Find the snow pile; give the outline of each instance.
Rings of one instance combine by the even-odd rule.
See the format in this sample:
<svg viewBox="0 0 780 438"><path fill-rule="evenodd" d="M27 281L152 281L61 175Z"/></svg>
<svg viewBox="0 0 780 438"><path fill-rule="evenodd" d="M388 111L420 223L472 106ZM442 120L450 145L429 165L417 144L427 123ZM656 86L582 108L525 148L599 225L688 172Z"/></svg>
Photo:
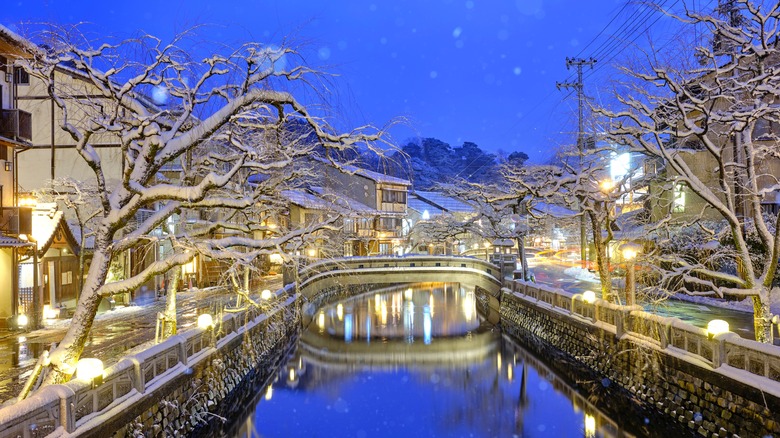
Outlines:
<svg viewBox="0 0 780 438"><path fill-rule="evenodd" d="M570 267L565 270L564 274L582 281L597 282L599 281L598 277L593 273L584 268L578 267Z"/></svg>
<svg viewBox="0 0 780 438"><path fill-rule="evenodd" d="M753 313L753 305L752 298L747 297L740 301L728 301L712 297L697 296L693 296L685 294L674 294L673 299L700 304L709 305L707 306L722 308L749 313ZM771 291L769 299L770 305L770 310L772 314L776 315L780 314L780 288L776 288Z"/></svg>

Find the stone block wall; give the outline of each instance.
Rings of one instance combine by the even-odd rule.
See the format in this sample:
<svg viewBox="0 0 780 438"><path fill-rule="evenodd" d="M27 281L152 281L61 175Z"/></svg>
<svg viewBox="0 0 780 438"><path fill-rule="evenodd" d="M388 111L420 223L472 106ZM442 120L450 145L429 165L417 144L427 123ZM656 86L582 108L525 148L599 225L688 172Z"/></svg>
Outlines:
<svg viewBox="0 0 780 438"><path fill-rule="evenodd" d="M751 437L780 436L780 398L714 369L709 365L657 347L635 336L623 335L619 337L614 332L585 319L561 312L542 303L516 295L505 289L501 302L501 318L503 327L530 348L539 351L554 349L563 357L593 370L607 384L616 384L630 392L635 400L645 408L675 420L697 435L708 437ZM743 370L731 370L738 374Z"/></svg>
<svg viewBox="0 0 780 438"><path fill-rule="evenodd" d="M300 315L295 302L273 314L267 319L231 339L219 348L212 351L206 359L191 367L183 369L177 376L156 389L130 409L93 429L86 435L100 437L106 436L123 437L127 436L166 437L209 435L231 425L223 424L223 419L235 417L243 405L265 387L280 365L286 359L287 353L297 340L300 330Z"/></svg>

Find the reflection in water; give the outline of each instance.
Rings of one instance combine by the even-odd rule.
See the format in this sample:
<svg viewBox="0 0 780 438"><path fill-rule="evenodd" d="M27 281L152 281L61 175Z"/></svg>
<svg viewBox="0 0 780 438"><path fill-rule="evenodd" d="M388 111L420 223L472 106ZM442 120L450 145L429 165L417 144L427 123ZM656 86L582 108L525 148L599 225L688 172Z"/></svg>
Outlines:
<svg viewBox="0 0 780 438"><path fill-rule="evenodd" d="M434 283L401 288L380 290L324 308L317 314L312 325L302 334L297 351L279 372L276 381L268 387L253 411L231 435L246 437L306 437L461 436L488 437L631 436L612 420L599 413L588 400L566 385L542 363L478 316L474 291L457 284Z"/></svg>

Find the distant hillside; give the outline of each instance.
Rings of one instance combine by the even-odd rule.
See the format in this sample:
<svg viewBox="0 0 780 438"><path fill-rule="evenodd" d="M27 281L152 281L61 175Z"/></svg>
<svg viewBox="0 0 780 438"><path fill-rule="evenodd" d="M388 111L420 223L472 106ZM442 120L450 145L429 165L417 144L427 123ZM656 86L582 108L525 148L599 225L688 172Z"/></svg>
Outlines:
<svg viewBox="0 0 780 438"><path fill-rule="evenodd" d="M449 144L434 138L416 138L408 141L401 149L382 159L370 154L362 156L363 166L372 170L411 180L415 190L430 190L440 183L445 183L460 179L464 179L473 182L489 182L497 180L499 163L509 162L521 167L528 158L524 152L514 152L505 157L501 157L485 152L474 142L464 142L461 146L453 148Z"/></svg>

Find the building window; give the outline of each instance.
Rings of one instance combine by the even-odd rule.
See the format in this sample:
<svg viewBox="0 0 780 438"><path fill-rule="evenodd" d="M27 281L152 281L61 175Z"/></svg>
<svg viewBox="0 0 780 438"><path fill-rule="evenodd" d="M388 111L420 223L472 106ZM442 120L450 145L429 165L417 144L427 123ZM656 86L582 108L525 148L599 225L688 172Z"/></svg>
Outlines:
<svg viewBox="0 0 780 438"><path fill-rule="evenodd" d="M305 213L304 216L304 222L306 226L310 226L319 222L323 221L323 217L321 213Z"/></svg>
<svg viewBox="0 0 780 438"><path fill-rule="evenodd" d="M388 243L380 243L379 246L379 254L386 255L387 255L391 254L392 250L392 245Z"/></svg>
<svg viewBox="0 0 780 438"><path fill-rule="evenodd" d="M407 193L404 191L392 190L388 190L382 189L382 203L395 203L406 204L407 200Z"/></svg>
<svg viewBox="0 0 780 438"><path fill-rule="evenodd" d="M402 223L401 218L388 217L379 217L378 229L380 230L393 231L397 230L401 227Z"/></svg>
<svg viewBox="0 0 780 438"><path fill-rule="evenodd" d="M672 213L681 213L685 211L685 192L683 184L675 184L673 194Z"/></svg>
<svg viewBox="0 0 780 438"><path fill-rule="evenodd" d="M770 140L777 139L780 135L780 123L773 121L762 119L758 119L755 123L753 131L753 139L758 140Z"/></svg>
<svg viewBox="0 0 780 438"><path fill-rule="evenodd" d="M30 81L29 75L27 71L22 68L16 68L15 71L14 81L16 84L23 85L29 85Z"/></svg>

